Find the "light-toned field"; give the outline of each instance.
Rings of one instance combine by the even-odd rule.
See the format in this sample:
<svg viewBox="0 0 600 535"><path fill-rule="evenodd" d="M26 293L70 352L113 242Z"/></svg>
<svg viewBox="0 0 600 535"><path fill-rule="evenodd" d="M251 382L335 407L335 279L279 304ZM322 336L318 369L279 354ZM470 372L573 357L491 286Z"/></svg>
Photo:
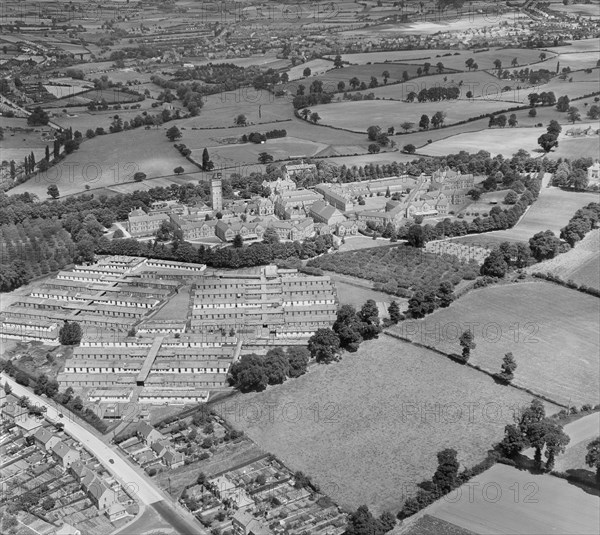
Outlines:
<svg viewBox="0 0 600 535"><path fill-rule="evenodd" d="M594 51L586 52L576 52L560 54L559 59L561 63L561 68L568 66L571 70L592 68L597 67L598 55L598 50Z"/></svg>
<svg viewBox="0 0 600 535"><path fill-rule="evenodd" d="M401 84L386 85L371 89L359 91L364 94L374 93L375 98L404 100L411 91L417 93L423 89L434 87L460 87L460 99L466 99L466 93L471 91L474 98L480 97L487 100L513 100L516 90L502 92L502 89L507 86L515 88L522 83L508 80L500 80L495 76L485 71L439 74L416 78Z"/></svg>
<svg viewBox="0 0 600 535"><path fill-rule="evenodd" d="M522 148L531 153L538 148L537 139L547 130L543 127L523 128L493 128L477 132L471 132L457 135L440 140L426 146L418 148L417 153L430 156L443 156L453 153L457 153L462 150L473 153L483 150L490 152L492 156L499 154L509 157Z"/></svg>
<svg viewBox="0 0 600 535"><path fill-rule="evenodd" d="M394 101L363 101L354 102L342 102L310 107L312 111L318 113L321 118L321 123L354 131L366 132L369 125L380 125L384 130L393 125L399 131L399 125L406 120L418 124L422 114L426 114L430 117L439 110L446 113L445 125L473 117L494 112L503 106L497 102L481 100L466 101L422 102L407 103Z"/></svg>
<svg viewBox="0 0 600 535"><path fill-rule="evenodd" d="M558 533L566 535L578 535L597 534L600 529L600 518L598 514L599 498L563 480L546 474L534 474L501 464L497 464L474 479L426 509L427 514L482 535L505 535L509 533L517 533L521 535L536 535L552 533Z"/></svg>
<svg viewBox="0 0 600 535"><path fill-rule="evenodd" d="M492 236L507 241L517 241L528 242L531 237L540 231L551 230L558 235L561 228L565 226L578 209L592 202L599 202L600 194L589 192L577 192L565 191L555 187L545 188L545 181L538 199L528 210L518 223L511 229L486 233L485 236Z"/></svg>
<svg viewBox="0 0 600 535"><path fill-rule="evenodd" d="M587 234L582 241L578 242L574 248L565 253L561 254L554 258L535 265L528 268L528 272L538 272L549 273L560 276L564 281L571 280L580 285L585 285L600 290L600 230L596 229Z"/></svg>
<svg viewBox="0 0 600 535"><path fill-rule="evenodd" d="M563 404L570 402L579 406L585 403L597 404L600 400L600 379L597 372L600 365L600 342L597 326L600 319L600 302L598 298L546 282L524 282L512 285L495 286L473 291L462 297L449 308L439 310L423 319L401 323L390 330L419 342L428 344L449 353L461 353L458 338L471 322L477 346L471 354L470 362L492 372L499 372L503 356L512 351L518 365L513 382Z"/></svg>
<svg viewBox="0 0 600 535"><path fill-rule="evenodd" d="M379 513L385 510L398 511L404 499L418 490L416 485L433 474L437 462L435 453L446 447L456 448L462 465L470 466L483 459L491 444L501 438L504 426L512 417L509 407L529 402L531 397L516 390L496 385L492 379L474 370L458 365L443 357L382 334L378 340L363 343L357 353L345 355L341 362L326 366L315 366L307 375L260 393L243 395L233 399L244 409L239 417L229 415L230 424L242 429L262 448L273 453L291 468L309 474L320 487L342 506L354 509L362 504ZM487 415L483 409L486 403L495 404L496 411ZM473 403L472 419L467 412L464 403Z"/></svg>
<svg viewBox="0 0 600 535"><path fill-rule="evenodd" d="M92 189L117 185L133 181L133 175L138 171L146 173L148 178L172 175L175 167L182 166L187 173L197 171L196 167L180 155L165 136L165 130L161 129L148 131L141 129L97 137L82 144L78 150L67 157L56 166L11 190L13 194L28 192L37 194L41 200L47 198L47 189L50 184L57 184L61 195L84 192L87 184Z"/></svg>
<svg viewBox="0 0 600 535"><path fill-rule="evenodd" d="M322 75L333 68L333 62L325 59L314 59L290 68L287 72L290 81L296 80L304 78L303 71L307 68L311 68L311 76Z"/></svg>
<svg viewBox="0 0 600 535"><path fill-rule="evenodd" d="M470 58L474 59L480 70L494 69L494 60L499 59L502 63L503 68L510 69L512 60L517 57L519 69L526 65L537 64L535 68L549 68L546 64L550 62L554 68L555 64L553 61L555 54L551 51L546 53L546 59L542 62L539 57L541 52L535 49L492 49L488 51L477 53L470 51L463 51L461 56L452 56L439 59L449 68L467 71L465 61ZM415 61L410 62L415 64Z"/></svg>
<svg viewBox="0 0 600 535"><path fill-rule="evenodd" d="M455 55L460 56L464 54L464 51L450 52L450 56L443 57L444 54L448 54L449 50L437 49L432 49L424 50L417 49L413 50L390 51L341 54L342 61L352 64L361 64L390 62L401 63L409 61L422 60L423 62L428 61L434 65L438 61L443 61L448 57ZM329 56L332 60L336 56ZM437 60L434 62L430 61L433 59Z"/></svg>
<svg viewBox="0 0 600 535"><path fill-rule="evenodd" d="M408 72L409 76L413 77L417 75L418 65L405 64L377 63L378 64L347 66L343 68L330 70L323 74L318 76L311 76L305 79L293 81L289 83L285 86L291 95L296 95L297 88L300 83L304 85L307 92L313 80L319 80L323 82L323 87L324 91L334 92L338 91L338 82L343 81L346 85L346 91L351 91L352 89L349 84L349 80L355 77L361 82L365 82L368 86L372 76L377 78L379 85L384 85L382 74L385 70L390 73L388 83L402 80L403 72ZM435 66L431 68L434 70Z"/></svg>
<svg viewBox="0 0 600 535"><path fill-rule="evenodd" d="M474 153L480 150L486 150L493 156L499 154L508 157L522 149L534 154L543 155L537 139L546 132L546 127L518 127L490 128L476 132L469 132L463 133L435 141L431 144L418 148L417 153L429 156L443 156L463 150ZM549 158L567 157L571 159L582 157L598 158L600 154L600 145L598 136L582 137L577 138L567 136L566 131L573 127L586 129L590 124L594 129L598 128L597 123L587 123L565 124L562 119L562 131L559 137L559 146L547 154ZM527 112L518 112L517 117L521 114Z"/></svg>

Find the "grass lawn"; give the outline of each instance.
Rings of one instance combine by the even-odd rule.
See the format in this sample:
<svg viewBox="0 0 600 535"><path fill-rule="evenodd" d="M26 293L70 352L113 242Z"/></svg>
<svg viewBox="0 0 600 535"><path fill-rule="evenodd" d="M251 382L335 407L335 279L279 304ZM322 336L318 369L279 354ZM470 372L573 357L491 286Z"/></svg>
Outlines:
<svg viewBox="0 0 600 535"><path fill-rule="evenodd" d="M519 284L495 286L473 291L464 296L447 309L440 309L423 319L401 323L390 330L417 341L431 345L446 352L461 353L458 338L472 324L477 346L471 354L471 362L491 372L499 372L503 356L512 351L518 365L513 382L563 404L570 402L579 406L586 403L597 404L600 400L600 379L597 372L600 365L600 342L597 328L600 312L600 301L595 297L549 283L541 282L524 282Z"/></svg>
<svg viewBox="0 0 600 535"><path fill-rule="evenodd" d="M425 510L428 514L455 525L481 534L492 535L505 535L509 533L518 533L522 535L538 535L544 533L559 533L567 535L578 535L597 534L600 529L600 518L598 514L598 498L564 480L545 474L534 474L501 464L497 464L462 487L452 493L448 498L440 500Z"/></svg>
<svg viewBox="0 0 600 535"><path fill-rule="evenodd" d="M139 171L146 173L148 178L172 175L175 167L182 166L186 172L193 172L199 169L180 155L167 139L163 128L156 130L137 129L130 131L97 137L82 144L79 150L69 155L57 165L50 168L48 172L37 176L11 190L13 194L28 192L37 194L40 199L46 199L48 185L57 184L61 195L66 195L84 192L86 184L93 188L109 187L128 182L134 184L133 175Z"/></svg>
<svg viewBox="0 0 600 535"><path fill-rule="evenodd" d="M338 91L338 82L343 81L346 86L346 91L350 91L351 87L349 83L350 79L356 77L360 82L364 82L368 86L372 77L377 78L379 84L384 85L382 73L387 70L390 75L388 82L394 82L402 80L403 72L406 70L411 78L417 76L418 65L403 64L395 63L376 63L369 65L358 65L348 66L338 69L333 69L333 63L331 63L328 71L317 76L313 76L288 83L285 87L291 95L296 95L297 89L299 84L303 84L307 93L312 82L318 80L323 82L324 91L334 92ZM432 73L435 69L435 62L432 67Z"/></svg>
<svg viewBox="0 0 600 535"><path fill-rule="evenodd" d="M309 474L321 488L343 507L354 509L363 504L379 514L384 510L398 511L404 499L415 492L417 484L433 475L437 464L436 453L447 447L456 448L462 465L470 466L483 459L491 444L502 437L504 425L512 419L510 406L529 402L531 397L516 390L496 385L492 379L474 370L456 364L425 349L382 335L380 339L364 343L356 354L345 354L341 362L326 366L314 366L307 375L260 393L241 395L234 399L245 409L240 417L230 416L230 424L242 429L263 449L274 454L291 468ZM485 415L485 403L495 404L496 410ZM473 403L472 415L465 408L465 403Z"/></svg>
<svg viewBox="0 0 600 535"><path fill-rule="evenodd" d="M405 121L415 122L418 126L421 115L426 114L430 117L438 111L442 111L446 113L445 125L484 114L492 113L511 105L503 102L483 100L476 100L468 101L460 100L437 102L410 103L380 100L381 101L373 101L342 102L310 107L312 111L320 115L322 123L328 125L360 132L365 132L369 125L379 125L385 130L392 125L400 131L400 124ZM394 140L401 144L405 140Z"/></svg>
<svg viewBox="0 0 600 535"><path fill-rule="evenodd" d="M578 284L600 289L600 230L597 229L592 231L580 242L571 250L554 258L535 265L527 269L531 272L538 272L549 273L560 276L564 280L572 280Z"/></svg>
<svg viewBox="0 0 600 535"><path fill-rule="evenodd" d="M519 222L511 229L491 232L484 234L506 241L517 241L528 242L531 237L540 231L551 230L558 235L560 231L568 222L578 209L592 202L599 202L600 194L589 192L577 192L565 191L555 187L545 188L548 178L546 178L538 199L528 210Z"/></svg>

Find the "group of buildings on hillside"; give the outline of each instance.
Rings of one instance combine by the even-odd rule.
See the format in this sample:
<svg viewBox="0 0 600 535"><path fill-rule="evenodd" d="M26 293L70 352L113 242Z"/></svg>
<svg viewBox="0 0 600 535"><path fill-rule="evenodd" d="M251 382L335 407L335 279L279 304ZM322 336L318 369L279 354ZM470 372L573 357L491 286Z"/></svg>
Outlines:
<svg viewBox="0 0 600 535"><path fill-rule="evenodd" d="M186 206L174 201L154 203L148 213L138 208L130 213L126 228L133 237L153 236L164 222L170 222L185 240L213 241L213 243L230 242L239 234L245 241L260 241L268 228L274 229L281 240L302 240L315 235L334 234L340 237L356 234L370 222L386 224L390 222L396 227L405 221L419 216L426 217L447 216L452 208L461 207L467 200L466 195L476 182L472 174L464 175L446 168L438 170L430 176L422 175L418 177L401 176L348 183L321 183L310 189L298 189L294 178L301 174L318 173L315 164L303 163L283 166L283 176L274 181L263 181L262 186L269 191L268 197L255 197L249 200L236 200L223 204L221 178L214 178L211 182L212 208L205 205ZM362 209L361 200L367 197L397 194L381 209Z"/></svg>

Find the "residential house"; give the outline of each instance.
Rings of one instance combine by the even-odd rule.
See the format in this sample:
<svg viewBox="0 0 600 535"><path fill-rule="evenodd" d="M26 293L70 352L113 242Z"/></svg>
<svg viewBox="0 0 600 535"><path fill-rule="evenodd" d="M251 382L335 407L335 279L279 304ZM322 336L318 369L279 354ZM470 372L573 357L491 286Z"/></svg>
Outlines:
<svg viewBox="0 0 600 535"><path fill-rule="evenodd" d="M596 182L596 183L600 181L600 163L597 159L587 170L587 174L589 183Z"/></svg>
<svg viewBox="0 0 600 535"><path fill-rule="evenodd" d="M170 445L170 441L167 439L162 439L164 440L159 440L152 443L151 448L154 451L158 458L162 458L167 451L167 450Z"/></svg>
<svg viewBox="0 0 600 535"><path fill-rule="evenodd" d="M117 501L117 496L114 490L107 487L106 484L96 477L89 481L86 476L81 483L88 497L92 502L100 511L104 511Z"/></svg>
<svg viewBox="0 0 600 535"><path fill-rule="evenodd" d="M50 451L55 445L61 441L61 439L45 427L40 427L33 436L35 443L46 451Z"/></svg>
<svg viewBox="0 0 600 535"><path fill-rule="evenodd" d="M273 532L260 520L256 518L246 510L238 509L232 518L233 535L272 535Z"/></svg>
<svg viewBox="0 0 600 535"><path fill-rule="evenodd" d="M262 182L262 187L271 189L271 196L274 197L282 193L282 192L296 190L297 187L295 182L289 178L279 178L274 181L268 181L266 180Z"/></svg>
<svg viewBox="0 0 600 535"><path fill-rule="evenodd" d="M152 426L146 422L142 422L139 426L137 432L138 436L142 439L145 444L149 446L153 443L157 441L165 438L161 433Z"/></svg>
<svg viewBox="0 0 600 535"><path fill-rule="evenodd" d="M346 236L350 236L358 234L358 224L356 220L346 220L337 224L335 228L335 232L337 236L341 237Z"/></svg>
<svg viewBox="0 0 600 535"><path fill-rule="evenodd" d="M171 448L169 448L164 455L163 459L166 465L171 468L174 469L184 465L185 456L182 452L177 452Z"/></svg>
<svg viewBox="0 0 600 535"><path fill-rule="evenodd" d="M122 518L129 515L128 514L124 505L118 502L114 502L106 509L105 513L109 520L113 522Z"/></svg>
<svg viewBox="0 0 600 535"><path fill-rule="evenodd" d="M80 460L80 452L67 446L64 442L59 442L52 447L52 453L55 458L62 464L63 468L67 469L75 462Z"/></svg>

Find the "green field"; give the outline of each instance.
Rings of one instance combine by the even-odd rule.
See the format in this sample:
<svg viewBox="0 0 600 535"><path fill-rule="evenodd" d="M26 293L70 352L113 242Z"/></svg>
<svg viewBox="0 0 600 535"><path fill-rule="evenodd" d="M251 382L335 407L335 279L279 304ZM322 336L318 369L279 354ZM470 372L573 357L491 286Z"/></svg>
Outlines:
<svg viewBox="0 0 600 535"><path fill-rule="evenodd" d="M537 535L551 533L558 533L566 535L596 535L600 529L600 522L598 512L598 497L566 481L547 474L534 474L501 464L497 464L490 469L473 479L467 484L454 491L445 499L440 500L425 510L429 515L475 533L490 535L505 535L509 533L517 533L521 535ZM459 531L448 533L462 533Z"/></svg>
<svg viewBox="0 0 600 535"><path fill-rule="evenodd" d="M323 81L324 91L337 92L337 88L338 82L343 81L346 85L346 91L352 91L348 81L355 77L368 86L372 76L377 78L379 85L384 85L382 73L387 70L390 74L388 83L396 82L402 80L403 72L406 70L411 78L417 76L418 65L382 63L367 65L348 66L338 69L333 69L333 64L329 67L332 69L321 75L308 77L304 79L296 80L285 85L285 87L291 95L295 95L298 85L301 83L305 86L307 93L311 83L315 80ZM431 67L432 73L435 69L435 61Z"/></svg>
<svg viewBox="0 0 600 535"><path fill-rule="evenodd" d="M357 353L346 354L340 363L312 368L309 374L257 394L241 395L230 401L244 408L238 416L224 414L235 427L240 428L263 449L273 453L291 468L309 474L320 487L343 507L354 509L362 504L379 513L386 509L397 512L406 497L415 493L418 483L432 476L436 466L436 453L446 447L456 448L462 465L470 466L482 460L491 444L502 437L504 425L512 419L510 407L529 402L532 397L516 390L496 385L492 379L474 370L456 364L427 350L382 335L380 339L363 343ZM466 403L473 403L472 418L464 407ZM496 409L485 414L485 404L493 404Z"/></svg>
<svg viewBox="0 0 600 535"><path fill-rule="evenodd" d="M406 321L391 329L394 332L450 353L461 353L457 337L472 324L477 346L472 353L470 362L492 372L499 372L503 356L512 351L518 365L513 382L563 404L571 403L579 406L585 403L597 404L600 400L600 379L597 372L600 365L600 343L597 326L600 309L600 301L595 297L546 282L525 282L520 284L496 286L472 291L446 309L440 309L422 320Z"/></svg>
<svg viewBox="0 0 600 535"><path fill-rule="evenodd" d="M579 285L583 285L598 289L600 290L600 230L596 229L587 234L582 241L578 242L574 248L565 253L559 255L553 259L545 261L530 267L528 271L532 273L535 272L550 273L561 277L564 281L572 280Z"/></svg>
<svg viewBox="0 0 600 535"><path fill-rule="evenodd" d="M37 176L11 190L13 194L26 192L35 193L41 199L47 199L47 189L50 184L57 184L61 195L66 195L84 192L87 184L91 189L115 186L129 182L133 185L138 186L133 180L133 175L139 171L145 173L149 178L173 175L173 168L180 166L187 172L198 171L197 167L181 156L165 136L165 126L157 130L148 130L140 129L97 137L82 144L78 150L44 173Z"/></svg>
<svg viewBox="0 0 600 535"><path fill-rule="evenodd" d="M324 124L359 132L365 132L369 125L380 125L385 131L389 126L393 126L399 131L401 122L408 121L418 124L422 114L426 114L430 117L438 111L446 113L445 124L450 124L480 115L492 113L498 110L509 106L509 104L492 101L478 100L466 101L460 100L437 102L409 103L393 101L378 101L365 100L356 102L341 102L315 106L311 106L311 111L316 112L320 115L322 124Z"/></svg>

